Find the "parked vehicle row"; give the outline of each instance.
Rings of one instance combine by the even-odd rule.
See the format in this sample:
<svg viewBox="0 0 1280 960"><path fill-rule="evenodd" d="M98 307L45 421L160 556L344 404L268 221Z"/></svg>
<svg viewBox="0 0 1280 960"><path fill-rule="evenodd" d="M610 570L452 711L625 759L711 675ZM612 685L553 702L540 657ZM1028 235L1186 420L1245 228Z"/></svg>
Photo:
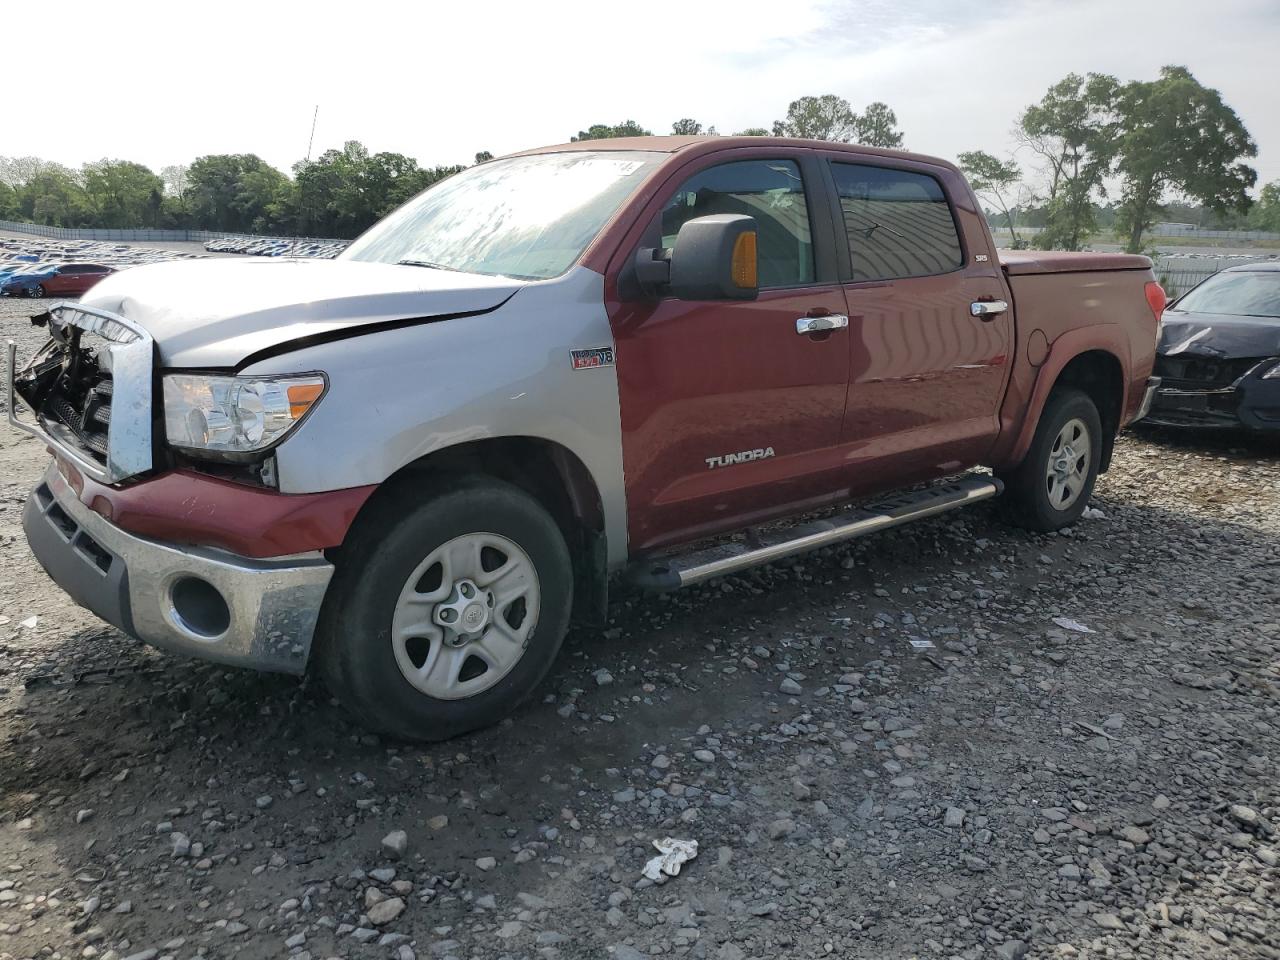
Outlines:
<svg viewBox="0 0 1280 960"><path fill-rule="evenodd" d="M32 237L0 237L0 296L51 297L79 297L105 276L130 266L200 257L198 254L98 241L61 241Z"/></svg>
<svg viewBox="0 0 1280 960"><path fill-rule="evenodd" d="M347 247L349 241L305 238L294 238L240 236L219 238L206 242L205 249L210 252L231 253L259 256L280 257L300 257L326 259L333 259Z"/></svg>

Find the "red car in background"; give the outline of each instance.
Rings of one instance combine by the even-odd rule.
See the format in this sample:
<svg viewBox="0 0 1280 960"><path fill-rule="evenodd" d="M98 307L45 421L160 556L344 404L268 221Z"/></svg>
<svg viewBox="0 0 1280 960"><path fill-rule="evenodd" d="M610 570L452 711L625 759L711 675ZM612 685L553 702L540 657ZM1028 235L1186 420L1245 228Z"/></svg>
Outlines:
<svg viewBox="0 0 1280 960"><path fill-rule="evenodd" d="M77 297L82 295L105 276L115 272L114 268L102 265L73 263L61 265L50 275L41 278L29 286L27 293L34 297Z"/></svg>

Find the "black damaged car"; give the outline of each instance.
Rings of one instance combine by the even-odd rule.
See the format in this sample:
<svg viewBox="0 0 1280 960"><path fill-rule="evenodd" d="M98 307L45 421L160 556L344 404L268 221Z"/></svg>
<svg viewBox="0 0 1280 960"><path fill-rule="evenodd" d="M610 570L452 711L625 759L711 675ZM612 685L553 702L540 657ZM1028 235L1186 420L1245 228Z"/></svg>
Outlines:
<svg viewBox="0 0 1280 960"><path fill-rule="evenodd" d="M1165 308L1154 374L1162 380L1144 423L1156 425L1242 428L1280 432L1280 262L1261 262L1229 268L1210 277Z"/></svg>

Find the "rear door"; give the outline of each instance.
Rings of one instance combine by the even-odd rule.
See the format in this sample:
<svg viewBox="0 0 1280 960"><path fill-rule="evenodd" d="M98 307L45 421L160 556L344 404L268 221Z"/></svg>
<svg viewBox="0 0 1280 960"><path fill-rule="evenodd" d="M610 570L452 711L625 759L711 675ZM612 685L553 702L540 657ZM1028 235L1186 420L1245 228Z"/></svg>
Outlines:
<svg viewBox="0 0 1280 960"><path fill-rule="evenodd" d="M950 473L982 462L997 438L999 410L1011 364L1012 320L1006 284L966 187L954 171L913 160L828 154L832 191L837 203L843 284L850 321L850 383L843 433L851 464L871 468L856 472L854 491L875 490L886 477L899 484ZM984 315L975 317L973 304L984 304Z"/></svg>
<svg viewBox="0 0 1280 960"><path fill-rule="evenodd" d="M850 358L847 328L807 334L800 329L808 317L843 317L844 295L835 273L834 231L820 163L812 152L771 149L712 154L682 167L642 216L649 226L641 246L675 246L680 225L691 219L721 212L754 216L758 225L759 298L754 301L637 300L610 305L616 343L631 546L637 551L749 524L766 516L795 509L838 488L839 444ZM624 251L624 265L636 253L633 247Z"/></svg>

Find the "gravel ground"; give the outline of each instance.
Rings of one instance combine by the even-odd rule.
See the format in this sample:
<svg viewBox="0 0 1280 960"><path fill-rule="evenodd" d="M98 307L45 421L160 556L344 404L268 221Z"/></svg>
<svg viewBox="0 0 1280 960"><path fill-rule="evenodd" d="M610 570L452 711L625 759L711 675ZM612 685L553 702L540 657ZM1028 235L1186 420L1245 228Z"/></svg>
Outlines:
<svg viewBox="0 0 1280 960"><path fill-rule="evenodd" d="M1138 433L1123 440L1093 503L1099 513L1055 537L1009 529L988 504L672 597L617 598L608 630L574 633L539 698L494 730L428 748L387 742L355 728L319 685L180 661L140 647L72 605L32 562L20 530L21 503L46 462L39 444L0 432L0 957L578 958L763 958L1280 957L1280 585L1280 447L1273 442ZM662 886L640 879L655 838L697 839L699 855ZM31 302L0 301L0 326L32 350L38 338L24 328Z"/></svg>

